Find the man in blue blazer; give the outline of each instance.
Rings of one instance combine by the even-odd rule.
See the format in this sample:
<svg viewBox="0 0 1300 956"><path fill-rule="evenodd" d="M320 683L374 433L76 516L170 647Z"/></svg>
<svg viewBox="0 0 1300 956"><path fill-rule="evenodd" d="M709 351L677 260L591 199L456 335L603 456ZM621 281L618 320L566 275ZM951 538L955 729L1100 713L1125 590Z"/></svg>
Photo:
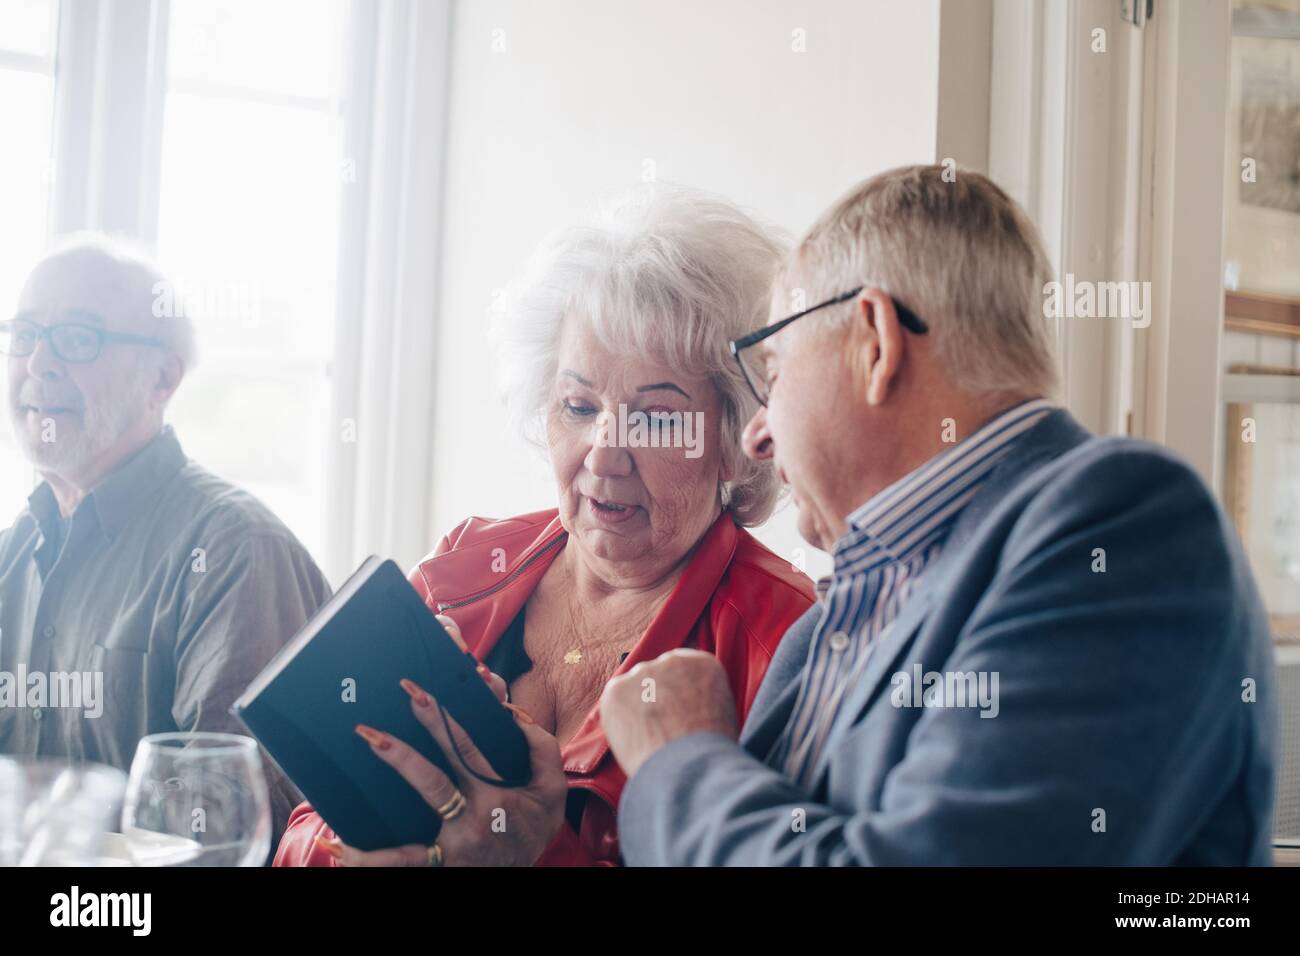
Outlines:
<svg viewBox="0 0 1300 956"><path fill-rule="evenodd" d="M773 460L791 487L803 536L834 556L834 573L819 584L820 601L784 636L739 739L726 678L710 654L675 651L611 681L602 700L602 726L629 780L618 811L622 853L633 865L923 865L927 864L1236 865L1268 863L1278 728L1273 656L1266 615L1233 530L1202 480L1173 454L1148 442L1091 435L1049 398L1057 384L1043 309L1052 273L1034 228L1012 200L979 174L927 166L893 170L855 187L799 243L775 287L773 315L796 314L732 344L760 406L745 431L748 454Z"/></svg>

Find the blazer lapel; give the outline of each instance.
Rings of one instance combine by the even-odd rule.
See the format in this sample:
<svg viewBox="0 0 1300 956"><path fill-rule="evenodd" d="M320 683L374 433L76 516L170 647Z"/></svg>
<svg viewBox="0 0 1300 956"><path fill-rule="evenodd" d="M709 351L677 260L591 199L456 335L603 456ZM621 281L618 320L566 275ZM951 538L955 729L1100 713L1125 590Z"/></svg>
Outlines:
<svg viewBox="0 0 1300 956"><path fill-rule="evenodd" d="M812 635L824 612L824 606L819 599L790 627L782 638L753 702L740 737L740 744L762 760L770 751L777 737L788 721L802 682Z"/></svg>
<svg viewBox="0 0 1300 956"><path fill-rule="evenodd" d="M764 759L771 750L779 734L788 722L802 683L802 674L782 686L775 696L763 710L754 709L747 720L739 739L741 746L760 759Z"/></svg>
<svg viewBox="0 0 1300 956"><path fill-rule="evenodd" d="M838 741L856 721L857 717L870 702L888 675L893 673L899 659L914 640L919 629L930 609L936 589L936 575L931 573L940 570L936 565L924 575L903 609L872 648L856 684L846 694L820 752L813 779L819 782L828 765L829 757Z"/></svg>

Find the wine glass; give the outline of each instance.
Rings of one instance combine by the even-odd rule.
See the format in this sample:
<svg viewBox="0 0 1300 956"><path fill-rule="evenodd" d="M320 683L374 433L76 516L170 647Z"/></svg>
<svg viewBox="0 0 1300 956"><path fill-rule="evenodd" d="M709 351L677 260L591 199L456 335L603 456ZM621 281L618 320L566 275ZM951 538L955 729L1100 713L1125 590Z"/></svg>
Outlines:
<svg viewBox="0 0 1300 956"><path fill-rule="evenodd" d="M116 768L93 763L77 763L55 758L0 758L0 866L94 866L100 862L100 851L106 834L116 819L126 784L126 775Z"/></svg>
<svg viewBox="0 0 1300 956"><path fill-rule="evenodd" d="M155 733L140 740L130 771L122 817L123 837L133 860L140 866L262 866L270 848L271 823L268 791L255 740L235 733Z"/></svg>

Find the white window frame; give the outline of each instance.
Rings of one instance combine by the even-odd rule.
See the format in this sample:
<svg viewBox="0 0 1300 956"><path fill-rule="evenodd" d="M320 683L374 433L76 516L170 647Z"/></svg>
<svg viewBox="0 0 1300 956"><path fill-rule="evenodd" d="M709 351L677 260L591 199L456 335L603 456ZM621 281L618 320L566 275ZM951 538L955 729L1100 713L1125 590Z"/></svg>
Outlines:
<svg viewBox="0 0 1300 956"><path fill-rule="evenodd" d="M338 256L334 356L330 366L332 430L337 437L346 418L354 422L357 442L332 441L326 468L326 546L317 559L336 584L368 552L385 553L408 565L426 553L431 538L433 355L438 298L437 271L451 20L451 0L350 0L343 88L344 151L357 164L356 184L344 189ZM53 149L56 174L51 189L47 237L86 229L125 235L156 244L164 101L167 90L168 0L77 0L61 4L54 62L55 83ZM140 169L137 177L113 177L121 169Z"/></svg>
<svg viewBox="0 0 1300 956"><path fill-rule="evenodd" d="M1098 434L1131 434L1162 443L1188 460L1208 484L1216 485L1220 445L1218 428L1222 330L1223 133L1225 128L1231 5L1212 0L1156 1L1152 18L1141 28L1123 20L1116 0L1041 3L1036 0L994 0L994 57L990 152L991 174L1025 205L1040 227L1058 276L1150 281L1149 328L1134 330L1127 321L1073 320L1059 324L1064 402L1081 422ZM1106 30L1107 54L1092 54L1087 43L1096 27Z"/></svg>
<svg viewBox="0 0 1300 956"><path fill-rule="evenodd" d="M60 20L70 3L66 0L58 0L53 5L52 40L46 54L33 54L14 50L0 49L0 69L34 74L50 78L55 96L59 95L57 74L58 54L57 46L60 29ZM55 132L51 117L50 145L46 161L50 164L45 227L45 232L41 238L42 245L49 240L57 179L57 158ZM38 476L34 467L28 466L27 472L31 487L37 483ZM5 307L9 309L14 303L7 303Z"/></svg>
<svg viewBox="0 0 1300 956"><path fill-rule="evenodd" d="M57 44L54 145L56 160L56 186L51 197L51 235L86 229L129 235L149 244L156 239L157 189L147 189L145 184L158 182L165 75L168 0L79 0L62 4ZM118 169L140 169L140 176L123 179L112 175Z"/></svg>
<svg viewBox="0 0 1300 956"><path fill-rule="evenodd" d="M345 192L341 235L332 422L337 437L350 421L356 442L332 441L327 481L326 573L337 582L368 553L385 554L407 568L427 553L433 540L432 507L434 377L439 283L444 144L448 103L451 0L384 0L355 7L346 68L345 155L356 160L358 187Z"/></svg>
<svg viewBox="0 0 1300 956"><path fill-rule="evenodd" d="M1231 4L1208 0L1178 3L1161 0L1148 27L1148 70L1143 82L1144 110L1149 119L1142 152L1143 166L1150 178L1144 183L1142 268L1151 277L1155 307L1152 328L1135 365L1138 433L1166 445L1188 459L1207 482L1219 490L1223 448L1221 425L1222 353L1224 346L1223 281L1225 151L1224 138L1227 127L1231 42Z"/></svg>

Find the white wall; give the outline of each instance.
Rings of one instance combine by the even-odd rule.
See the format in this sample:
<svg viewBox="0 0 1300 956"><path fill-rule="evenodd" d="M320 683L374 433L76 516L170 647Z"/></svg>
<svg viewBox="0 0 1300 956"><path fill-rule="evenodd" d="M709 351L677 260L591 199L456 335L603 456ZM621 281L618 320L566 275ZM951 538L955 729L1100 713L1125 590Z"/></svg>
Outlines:
<svg viewBox="0 0 1300 956"><path fill-rule="evenodd" d="M467 515L504 516L554 504L550 473L538 455L510 436L496 394L486 320L494 292L506 284L542 235L579 214L597 196L631 186L651 167L656 177L712 189L798 234L849 185L890 166L936 159L940 0L907 2L735 0L639 0L629 3L559 0L536 3L463 0L455 4L438 331L432 540ZM759 533L769 546L790 557L801 546L789 507ZM807 562L810 573L825 573L830 561L813 553ZM807 52L793 51L802 29Z"/></svg>

